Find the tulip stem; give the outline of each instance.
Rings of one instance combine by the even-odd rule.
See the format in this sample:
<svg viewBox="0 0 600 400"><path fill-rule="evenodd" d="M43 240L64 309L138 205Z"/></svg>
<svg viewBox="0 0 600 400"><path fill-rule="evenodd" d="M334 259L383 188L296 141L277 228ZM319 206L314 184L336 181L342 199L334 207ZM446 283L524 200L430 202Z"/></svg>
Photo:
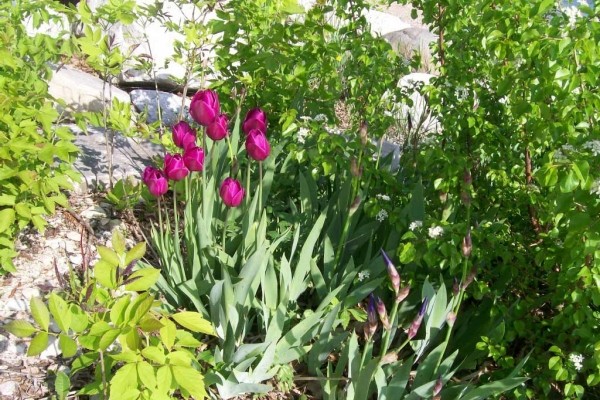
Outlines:
<svg viewBox="0 0 600 400"><path fill-rule="evenodd" d="M262 206L263 186L263 162L259 160L259 202L258 206L259 214L263 206Z"/></svg>
<svg viewBox="0 0 600 400"><path fill-rule="evenodd" d="M231 209L232 208L228 207L226 213L225 219L223 225L222 241L223 251L227 254L226 248L227 228L228 222L230 215Z"/></svg>
<svg viewBox="0 0 600 400"><path fill-rule="evenodd" d="M232 147L231 142L229 135L226 135L226 139L227 141L229 154L231 161L231 165L234 165L234 156Z"/></svg>
<svg viewBox="0 0 600 400"><path fill-rule="evenodd" d="M251 170L251 166L250 162L247 163L246 182L246 194L245 199L247 207L248 206L250 201L250 184Z"/></svg>

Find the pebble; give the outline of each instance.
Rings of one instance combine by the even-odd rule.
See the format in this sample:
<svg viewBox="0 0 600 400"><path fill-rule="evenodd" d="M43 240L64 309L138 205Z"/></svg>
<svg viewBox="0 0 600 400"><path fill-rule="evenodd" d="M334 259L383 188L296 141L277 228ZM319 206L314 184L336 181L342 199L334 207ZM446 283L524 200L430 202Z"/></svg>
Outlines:
<svg viewBox="0 0 600 400"><path fill-rule="evenodd" d="M13 381L7 381L0 384L0 394L4 396L12 396L15 394L17 387L17 383Z"/></svg>
<svg viewBox="0 0 600 400"><path fill-rule="evenodd" d="M24 299L20 299L12 298L14 299L9 299L5 304L4 308L10 311L27 311L28 309L28 304Z"/></svg>
<svg viewBox="0 0 600 400"><path fill-rule="evenodd" d="M93 206L81 212L81 216L89 220L98 220L103 218L107 218L107 214L106 212L102 207L98 206Z"/></svg>
<svg viewBox="0 0 600 400"><path fill-rule="evenodd" d="M74 254L69 256L69 260L72 264L77 265L81 265L83 260L81 254Z"/></svg>
<svg viewBox="0 0 600 400"><path fill-rule="evenodd" d="M24 298L29 299L33 298L34 297L40 297L40 290L36 287L32 287L28 288L24 288L22 292Z"/></svg>
<svg viewBox="0 0 600 400"><path fill-rule="evenodd" d="M79 242L80 242L81 238L81 234L79 232L71 231L66 234L66 236L67 238L74 241Z"/></svg>

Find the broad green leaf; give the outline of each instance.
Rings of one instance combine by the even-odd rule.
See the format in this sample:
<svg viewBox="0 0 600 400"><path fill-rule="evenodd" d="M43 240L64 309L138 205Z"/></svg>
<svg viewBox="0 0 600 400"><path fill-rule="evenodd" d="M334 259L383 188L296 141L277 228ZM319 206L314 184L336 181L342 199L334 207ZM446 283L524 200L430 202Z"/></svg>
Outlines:
<svg viewBox="0 0 600 400"><path fill-rule="evenodd" d="M144 255L146 251L146 243L144 242L140 242L127 252L125 259L125 266L128 266L132 261L136 260L140 260Z"/></svg>
<svg viewBox="0 0 600 400"><path fill-rule="evenodd" d="M110 330L104 333L101 338L99 342L99 349L103 351L107 349L118 337L121 333L121 329L110 329Z"/></svg>
<svg viewBox="0 0 600 400"><path fill-rule="evenodd" d="M50 311L53 317L61 331L67 333L70 327L71 323L71 314L69 311L69 306L66 301L53 292L51 293L49 298L48 305Z"/></svg>
<svg viewBox="0 0 600 400"><path fill-rule="evenodd" d="M176 366L172 366L172 374L177 384L188 392L196 399L203 399L207 397L207 395L204 384L204 377L197 371L191 367Z"/></svg>
<svg viewBox="0 0 600 400"><path fill-rule="evenodd" d="M58 396L59 400L65 400L69 392L71 384L69 376L62 371L58 371L55 381L55 390Z"/></svg>
<svg viewBox="0 0 600 400"><path fill-rule="evenodd" d="M211 322L203 318L200 314L196 312L184 311L172 315L173 319L178 323L184 327L192 331L206 334L211 335L215 335Z"/></svg>
<svg viewBox="0 0 600 400"><path fill-rule="evenodd" d="M153 268L144 268L136 271L127 278L127 281L131 281L131 283L125 285L125 289L129 291L145 291L155 284L158 279L160 275L160 270Z"/></svg>
<svg viewBox="0 0 600 400"><path fill-rule="evenodd" d="M106 288L110 289L114 289L117 285L116 278L116 273L118 266L112 264L108 262L101 258L94 266L94 275L98 282Z"/></svg>
<svg viewBox="0 0 600 400"><path fill-rule="evenodd" d="M29 347L27 352L27 356L35 356L41 354L48 346L49 338L47 332L39 332L32 340Z"/></svg>
<svg viewBox="0 0 600 400"><path fill-rule="evenodd" d="M167 318L163 318L161 322L165 325L159 330L160 337L163 343L168 350L172 348L175 342L176 332L176 327L174 323Z"/></svg>
<svg viewBox="0 0 600 400"><path fill-rule="evenodd" d="M18 337L22 338L31 336L32 334L36 332L36 328L30 323L26 321L22 320L14 320L3 326L4 329L10 333Z"/></svg>
<svg viewBox="0 0 600 400"><path fill-rule="evenodd" d="M512 389L517 386L527 381L529 378L521 378L518 377L514 378L507 378L497 381L485 384L467 393L465 396L461 397L461 400L476 400L481 399L490 398L494 396L505 392Z"/></svg>
<svg viewBox="0 0 600 400"><path fill-rule="evenodd" d="M89 325L88 314L83 311L77 304L73 303L69 305L69 311L71 315L71 319L70 328L75 332L80 333L84 331Z"/></svg>
<svg viewBox="0 0 600 400"><path fill-rule="evenodd" d="M123 235L119 229L114 229L112 233L112 241L111 239L112 246L115 252L120 255L125 253L126 249L125 248L125 240L123 236Z"/></svg>
<svg viewBox="0 0 600 400"><path fill-rule="evenodd" d="M144 348L141 353L143 357L158 364L164 364L166 359L164 352L157 347L153 346L149 346L149 347Z"/></svg>
<svg viewBox="0 0 600 400"><path fill-rule="evenodd" d="M77 344L72 338L64 334L59 334L59 345L63 355L63 357L68 358L72 357L76 354L78 349Z"/></svg>
<svg viewBox="0 0 600 400"><path fill-rule="evenodd" d="M166 393L170 392L173 379L171 371L171 367L166 365L159 368L157 372L156 378L157 382L157 388L159 392Z"/></svg>
<svg viewBox="0 0 600 400"><path fill-rule="evenodd" d="M149 363L145 361L137 362L137 373L139 380L143 383L146 388L153 390L157 387L156 375L156 371Z"/></svg>
<svg viewBox="0 0 600 400"><path fill-rule="evenodd" d="M137 387L137 371L135 362L134 363L126 364L116 371L116 372L110 381L110 385L111 389L110 394L110 399L121 400L124 394L129 390Z"/></svg>
<svg viewBox="0 0 600 400"><path fill-rule="evenodd" d="M50 317L48 309L45 304L41 299L33 296L30 300L30 309L33 317L35 321L43 330L48 331L49 324L50 320Z"/></svg>
<svg viewBox="0 0 600 400"><path fill-rule="evenodd" d="M163 327L163 325L159 320L152 316L147 316L149 317L144 318L140 321L139 326L144 332L152 332L157 331Z"/></svg>
<svg viewBox="0 0 600 400"><path fill-rule="evenodd" d="M112 266L119 266L121 262L120 258L115 251L107 247L103 246L98 246L97 249L98 253L100 256L102 260L103 260Z"/></svg>
<svg viewBox="0 0 600 400"><path fill-rule="evenodd" d="M12 208L5 208L7 209L0 210L0 233L4 232L5 231L14 223L15 219L15 210Z"/></svg>
<svg viewBox="0 0 600 400"><path fill-rule="evenodd" d="M130 303L130 296L123 296L116 301L111 308L110 315L110 319L112 323L116 326L118 326L122 324L124 320L126 310Z"/></svg>

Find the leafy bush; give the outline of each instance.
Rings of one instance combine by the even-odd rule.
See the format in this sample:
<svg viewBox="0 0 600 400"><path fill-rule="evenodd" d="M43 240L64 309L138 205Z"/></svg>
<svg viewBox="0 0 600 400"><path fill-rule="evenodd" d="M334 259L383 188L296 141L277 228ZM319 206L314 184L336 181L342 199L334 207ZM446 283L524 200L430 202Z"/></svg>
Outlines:
<svg viewBox="0 0 600 400"><path fill-rule="evenodd" d="M57 63L61 54L69 53L69 43L40 33L30 37L23 22L25 18L31 18L36 28L42 23L59 17L49 11L62 9L59 4L51 1L26 2L2 2L0 6L0 22L4 28L0 40L0 136L0 217L0 273L15 270L12 260L17 254L14 250L14 241L17 234L31 222L38 230L43 231L46 225L44 216L55 212L56 204L67 207L67 198L61 191L71 188L71 179L79 179L71 165L78 150L73 144L73 135L66 129L54 125L59 116L52 104L47 83L52 74L51 63Z"/></svg>

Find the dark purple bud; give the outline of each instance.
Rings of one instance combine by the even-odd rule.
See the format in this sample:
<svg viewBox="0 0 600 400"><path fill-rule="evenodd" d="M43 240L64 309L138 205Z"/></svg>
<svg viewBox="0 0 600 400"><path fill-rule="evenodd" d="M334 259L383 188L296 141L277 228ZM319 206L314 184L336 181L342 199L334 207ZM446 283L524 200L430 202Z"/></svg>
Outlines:
<svg viewBox="0 0 600 400"><path fill-rule="evenodd" d="M388 274L393 288L397 297L399 295L400 287L400 280L401 282L400 276L397 271L396 268L392 262L389 257L383 249L381 249L381 253L383 257L386 264Z"/></svg>
<svg viewBox="0 0 600 400"><path fill-rule="evenodd" d="M364 328L365 336L367 340L371 338L375 333L377 329L378 323L377 308L375 298L373 294L371 294L368 301L367 306L367 320Z"/></svg>
<svg viewBox="0 0 600 400"><path fill-rule="evenodd" d="M388 318L387 311L385 305L381 299L382 298L376 297L376 302L377 312L379 316L380 321L382 322L384 329L389 330L390 328L390 324Z"/></svg>
<svg viewBox="0 0 600 400"><path fill-rule="evenodd" d="M413 321L407 332L407 335L409 340L415 337L421 325L427 306L428 302L428 298L425 298L423 302L422 306L417 316Z"/></svg>
<svg viewBox="0 0 600 400"><path fill-rule="evenodd" d="M419 316L423 316L425 314L428 304L429 299L426 297L423 302L422 306L419 312Z"/></svg>

